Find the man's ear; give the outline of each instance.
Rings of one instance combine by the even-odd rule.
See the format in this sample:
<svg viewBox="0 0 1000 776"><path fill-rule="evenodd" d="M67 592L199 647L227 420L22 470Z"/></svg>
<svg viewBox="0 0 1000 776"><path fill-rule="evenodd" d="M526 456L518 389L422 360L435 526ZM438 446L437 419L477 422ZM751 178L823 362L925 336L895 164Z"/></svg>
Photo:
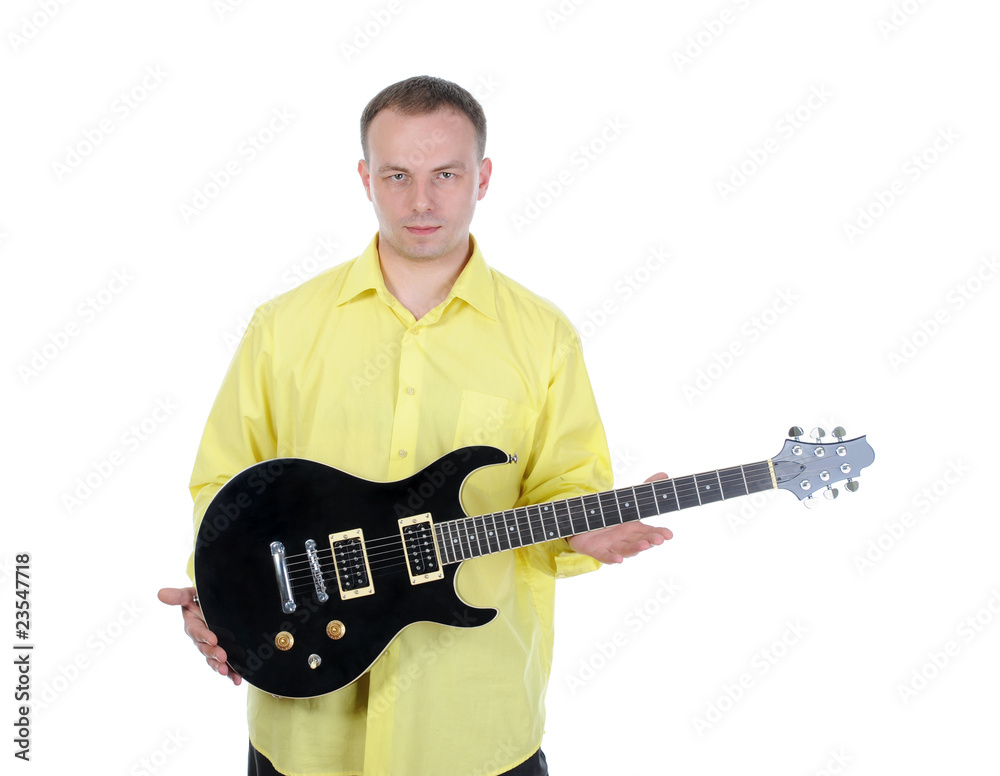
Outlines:
<svg viewBox="0 0 1000 776"><path fill-rule="evenodd" d="M477 196L477 201L482 199L485 195L487 191L492 172L492 161L488 158L484 158L480 164L479 173L479 184Z"/></svg>
<svg viewBox="0 0 1000 776"><path fill-rule="evenodd" d="M372 201L370 186L370 175L366 161L362 158L358 164L358 172L367 195L369 201Z"/></svg>

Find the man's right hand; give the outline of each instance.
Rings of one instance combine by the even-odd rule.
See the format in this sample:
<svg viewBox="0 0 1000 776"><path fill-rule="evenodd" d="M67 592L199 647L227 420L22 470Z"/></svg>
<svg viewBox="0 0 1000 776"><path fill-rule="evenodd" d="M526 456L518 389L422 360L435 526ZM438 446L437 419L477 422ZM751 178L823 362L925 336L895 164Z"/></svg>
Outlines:
<svg viewBox="0 0 1000 776"><path fill-rule="evenodd" d="M196 590L192 587L185 588L164 588L158 591L158 599L165 604L181 607L185 632L204 656L208 665L221 675L228 676L234 685L240 685L243 679L226 663L227 657L223 648L218 645L218 638L206 625L199 605L195 601Z"/></svg>

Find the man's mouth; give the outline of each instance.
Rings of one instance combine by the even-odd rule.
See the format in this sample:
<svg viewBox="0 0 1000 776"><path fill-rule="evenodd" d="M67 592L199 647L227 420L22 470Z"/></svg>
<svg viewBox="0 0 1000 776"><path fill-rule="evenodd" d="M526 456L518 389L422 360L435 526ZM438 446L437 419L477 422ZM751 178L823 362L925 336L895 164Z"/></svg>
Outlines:
<svg viewBox="0 0 1000 776"><path fill-rule="evenodd" d="M422 227L412 226L408 226L404 228L412 234L420 236L421 235L428 235L433 233L439 229L439 226Z"/></svg>

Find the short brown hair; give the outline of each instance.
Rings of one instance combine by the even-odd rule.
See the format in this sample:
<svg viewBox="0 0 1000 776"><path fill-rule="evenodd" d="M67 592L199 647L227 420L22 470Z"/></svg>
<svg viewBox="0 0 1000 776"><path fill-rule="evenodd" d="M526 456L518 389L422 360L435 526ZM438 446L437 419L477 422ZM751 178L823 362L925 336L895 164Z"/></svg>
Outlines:
<svg viewBox="0 0 1000 776"><path fill-rule="evenodd" d="M400 114L410 116L431 113L443 107L451 107L466 115L472 123L476 133L479 161L485 157L486 131L486 118L481 105L469 91L454 83L440 78L423 75L409 78L386 87L371 100L362 113L360 126L362 148L365 161L369 161L368 130L376 115L383 110L390 109Z"/></svg>

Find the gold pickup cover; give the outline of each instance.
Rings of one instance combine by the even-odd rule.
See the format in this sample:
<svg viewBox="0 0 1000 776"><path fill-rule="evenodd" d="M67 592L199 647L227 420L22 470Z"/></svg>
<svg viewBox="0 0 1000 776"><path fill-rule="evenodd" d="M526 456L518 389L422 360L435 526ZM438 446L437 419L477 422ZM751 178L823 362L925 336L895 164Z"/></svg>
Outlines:
<svg viewBox="0 0 1000 776"><path fill-rule="evenodd" d="M398 520L400 535L411 585L415 585L442 579L444 575L431 513L424 514L407 517ZM414 569L414 560L408 551L407 536L403 529L425 523L432 543L431 548L433 555L432 561L435 568L431 571Z"/></svg>
<svg viewBox="0 0 1000 776"><path fill-rule="evenodd" d="M332 552L338 586L342 600L375 594L363 532L360 528L328 535ZM338 541L346 541L352 544L356 543L360 549L364 572L364 579L368 581L366 585L344 588L344 573L351 573L341 567L341 559L338 555L338 551L334 544Z"/></svg>

